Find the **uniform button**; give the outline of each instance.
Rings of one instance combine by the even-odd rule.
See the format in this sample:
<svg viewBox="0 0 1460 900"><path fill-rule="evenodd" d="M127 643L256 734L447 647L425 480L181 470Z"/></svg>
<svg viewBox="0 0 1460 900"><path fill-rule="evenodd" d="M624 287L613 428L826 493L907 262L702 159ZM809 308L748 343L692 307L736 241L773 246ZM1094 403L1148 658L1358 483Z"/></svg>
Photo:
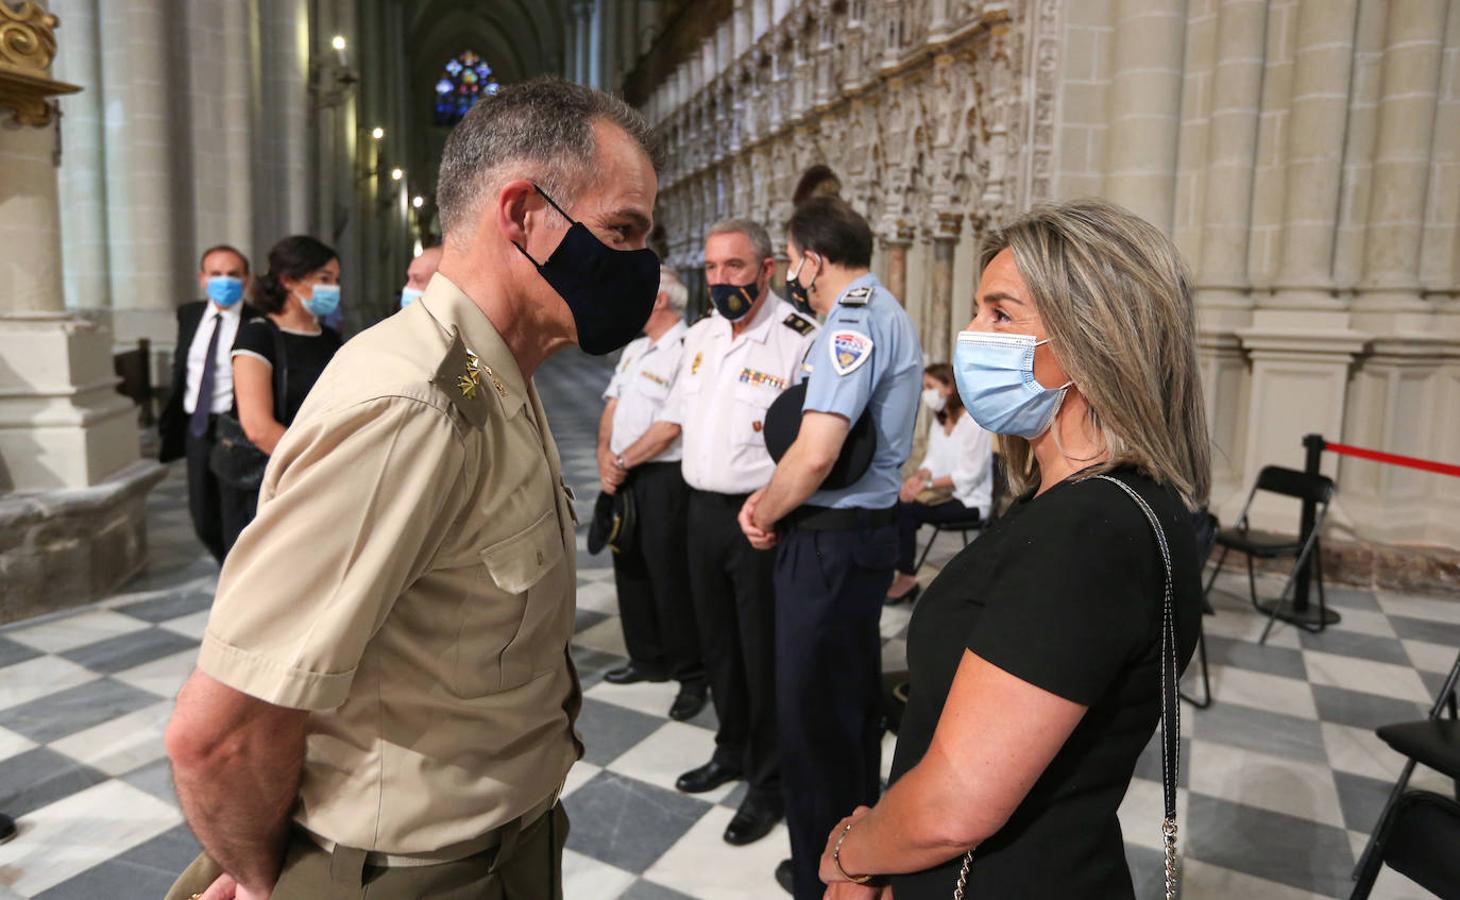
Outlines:
<svg viewBox="0 0 1460 900"><path fill-rule="evenodd" d="M760 421L756 421L752 423L752 428L754 432L759 433L763 430L763 423Z"/></svg>

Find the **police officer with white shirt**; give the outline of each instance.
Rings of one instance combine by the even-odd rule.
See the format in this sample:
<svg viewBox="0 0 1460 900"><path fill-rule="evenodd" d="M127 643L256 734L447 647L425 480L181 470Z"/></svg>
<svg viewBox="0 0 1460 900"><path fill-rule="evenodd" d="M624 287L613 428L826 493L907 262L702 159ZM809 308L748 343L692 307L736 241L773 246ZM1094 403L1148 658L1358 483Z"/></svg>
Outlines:
<svg viewBox="0 0 1460 900"><path fill-rule="evenodd" d="M635 506L635 533L612 556L628 664L605 673L605 681L615 684L677 680L681 689L669 712L672 719L685 720L696 716L706 704L707 688L689 585L686 527L688 492L681 470L681 442L677 437L667 444L642 438L661 417L679 371L687 327L682 319L689 294L671 268L661 268L658 296L643 335L626 347L604 397L606 403L599 427L597 457L604 493L630 492Z"/></svg>
<svg viewBox="0 0 1460 900"><path fill-rule="evenodd" d="M710 228L705 247L705 272L715 310L687 332L679 376L663 418L682 427L684 477L691 489L687 527L691 587L711 693L719 721L715 752L709 762L680 776L676 786L686 793L702 793L744 776L750 790L724 834L726 842L739 846L763 838L783 815L774 690L774 554L751 547L735 520L747 496L767 484L774 469L763 436L766 410L793 379L814 338L817 325L769 290L775 263L766 229L751 220L731 219ZM666 424L663 433L678 433Z"/></svg>
<svg viewBox="0 0 1460 900"><path fill-rule="evenodd" d="M869 271L873 236L864 218L836 196L807 199L793 214L787 226L791 275L787 292L803 295L826 320L806 362L806 390L797 437L783 455L768 486L749 497L739 516L745 536L756 547L778 546L775 574L777 703L782 769L793 860L778 867L777 878L800 900L819 900L825 890L817 871L828 833L857 806L875 804L880 788L881 690L879 622L883 599L892 580L898 547L897 510L902 467L910 453L921 382L922 352L916 331L904 308ZM828 478L843 452L861 444L863 415L868 417L874 446L866 470L847 485L830 489Z"/></svg>

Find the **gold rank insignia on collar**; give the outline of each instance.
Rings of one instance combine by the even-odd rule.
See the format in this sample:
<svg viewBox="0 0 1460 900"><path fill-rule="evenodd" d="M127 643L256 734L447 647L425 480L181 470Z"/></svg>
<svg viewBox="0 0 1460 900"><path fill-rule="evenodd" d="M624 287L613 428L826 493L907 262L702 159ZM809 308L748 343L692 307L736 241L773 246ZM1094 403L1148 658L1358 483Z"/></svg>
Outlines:
<svg viewBox="0 0 1460 900"><path fill-rule="evenodd" d="M703 361L703 352L697 352L692 362L691 375L697 374Z"/></svg>
<svg viewBox="0 0 1460 900"><path fill-rule="evenodd" d="M488 365L484 364L476 354L465 346L458 331L452 327L450 344L431 381L447 395L453 405L472 426L480 428L485 424L488 412L488 402L480 389L484 379L490 381L500 397L505 400L507 396L506 387Z"/></svg>
<svg viewBox="0 0 1460 900"><path fill-rule="evenodd" d="M458 388L466 399L474 399L477 389L481 384L484 373L491 382L499 397L505 401L507 392L504 384L489 365L482 364L475 352L466 347L465 373L458 376L457 384Z"/></svg>

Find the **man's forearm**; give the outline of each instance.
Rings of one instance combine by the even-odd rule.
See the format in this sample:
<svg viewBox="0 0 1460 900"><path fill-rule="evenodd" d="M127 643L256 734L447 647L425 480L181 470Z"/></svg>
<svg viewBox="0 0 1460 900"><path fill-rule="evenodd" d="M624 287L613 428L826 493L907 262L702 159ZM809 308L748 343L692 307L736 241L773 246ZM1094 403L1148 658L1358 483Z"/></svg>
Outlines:
<svg viewBox="0 0 1460 900"><path fill-rule="evenodd" d="M610 446L612 433L612 423L616 406L617 400L612 398L606 404L600 419L597 435L597 446L599 453L608 452Z"/></svg>
<svg viewBox="0 0 1460 900"><path fill-rule="evenodd" d="M668 449L681 434L681 425L661 421L654 424L621 454L628 469L656 458Z"/></svg>
<svg viewBox="0 0 1460 900"><path fill-rule="evenodd" d="M834 457L829 463L816 459L793 444L777 467L770 483L755 510L754 523L759 527L768 531L774 528L775 524L806 501L821 486L835 461Z"/></svg>

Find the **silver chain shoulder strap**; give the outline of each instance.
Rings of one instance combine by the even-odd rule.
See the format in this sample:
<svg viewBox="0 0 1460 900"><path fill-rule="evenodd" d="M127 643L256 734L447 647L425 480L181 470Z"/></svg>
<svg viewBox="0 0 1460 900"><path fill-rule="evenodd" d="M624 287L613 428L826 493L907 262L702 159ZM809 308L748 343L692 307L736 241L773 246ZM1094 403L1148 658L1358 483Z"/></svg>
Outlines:
<svg viewBox="0 0 1460 900"><path fill-rule="evenodd" d="M1179 768L1180 707L1178 697L1178 650L1175 635L1174 612L1174 581L1169 547L1164 531L1149 504L1130 486L1109 475L1094 476L1116 485L1140 507L1152 529L1162 557L1165 578L1163 600L1161 644L1161 750L1163 781L1164 816L1161 828L1165 857L1164 883L1166 900L1176 900L1178 887L1176 800ZM964 855L959 875L953 893L953 900L963 900L973 857L972 849Z"/></svg>

